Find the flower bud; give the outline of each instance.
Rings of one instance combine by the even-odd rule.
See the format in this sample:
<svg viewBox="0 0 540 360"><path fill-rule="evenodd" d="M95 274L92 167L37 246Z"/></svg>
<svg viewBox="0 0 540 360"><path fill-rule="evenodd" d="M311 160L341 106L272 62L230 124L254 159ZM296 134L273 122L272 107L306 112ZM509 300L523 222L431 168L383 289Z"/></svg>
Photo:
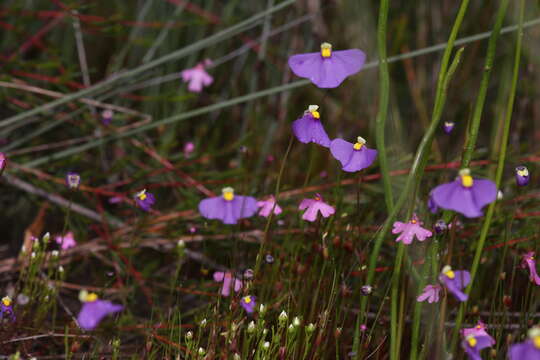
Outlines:
<svg viewBox="0 0 540 360"><path fill-rule="evenodd" d="M205 328L207 324L207 320L205 317L200 323L199 325L203 328Z"/></svg>
<svg viewBox="0 0 540 360"><path fill-rule="evenodd" d="M268 342L264 342L263 347L265 350L269 349L270 345L270 342L266 341Z"/></svg>
<svg viewBox="0 0 540 360"><path fill-rule="evenodd" d="M370 285L365 285L361 287L361 291L362 295L366 296L371 294L373 289L374 288Z"/></svg>
<svg viewBox="0 0 540 360"><path fill-rule="evenodd" d="M200 347L199 346L198 353L200 356L204 356L206 352L204 348Z"/></svg>
<svg viewBox="0 0 540 360"><path fill-rule="evenodd" d="M286 312L284 311L282 311L279 316L278 319L280 323L284 323L288 320L288 316Z"/></svg>
<svg viewBox="0 0 540 360"><path fill-rule="evenodd" d="M193 333L192 331L188 331L185 336L186 340L190 340L193 339Z"/></svg>
<svg viewBox="0 0 540 360"><path fill-rule="evenodd" d="M248 323L247 330L248 333L251 334L255 332L255 327L256 329L255 324L253 320L252 321Z"/></svg>
<svg viewBox="0 0 540 360"><path fill-rule="evenodd" d="M298 318L297 316L293 318L292 324L293 326L298 327L301 325L301 320L300 322L299 316Z"/></svg>
<svg viewBox="0 0 540 360"><path fill-rule="evenodd" d="M313 323L309 323L306 327L306 332L309 334L313 333L315 331L316 327Z"/></svg>

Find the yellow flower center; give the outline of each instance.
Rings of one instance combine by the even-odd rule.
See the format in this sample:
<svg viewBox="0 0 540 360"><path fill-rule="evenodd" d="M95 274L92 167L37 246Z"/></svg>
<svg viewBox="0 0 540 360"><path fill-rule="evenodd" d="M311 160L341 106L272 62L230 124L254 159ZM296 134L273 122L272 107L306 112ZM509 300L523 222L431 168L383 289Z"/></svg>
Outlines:
<svg viewBox="0 0 540 360"><path fill-rule="evenodd" d="M358 142L353 145L354 150L360 150L362 148L363 144Z"/></svg>
<svg viewBox="0 0 540 360"><path fill-rule="evenodd" d="M312 111L311 114L314 118L319 119L320 119L320 113L317 111Z"/></svg>
<svg viewBox="0 0 540 360"><path fill-rule="evenodd" d="M10 298L6 296L7 297L2 298L2 303L6 306L10 306L11 304L11 300Z"/></svg>
<svg viewBox="0 0 540 360"><path fill-rule="evenodd" d="M142 201L144 201L147 197L146 193L146 189L143 190L137 194L135 195Z"/></svg>
<svg viewBox="0 0 540 360"><path fill-rule="evenodd" d="M521 169L517 171L518 175L525 177L529 176L529 174L528 169L524 168L525 169Z"/></svg>
<svg viewBox="0 0 540 360"><path fill-rule="evenodd" d="M245 298L244 296L244 302L247 304L251 303L251 301L252 301L250 296L246 296Z"/></svg>
<svg viewBox="0 0 540 360"><path fill-rule="evenodd" d="M232 201L234 198L234 189L230 187L227 187L222 190L223 198L228 201Z"/></svg>
<svg viewBox="0 0 540 360"><path fill-rule="evenodd" d="M468 175L465 175L461 176L461 181L463 186L467 188L469 188L473 186L473 180L472 176Z"/></svg>
<svg viewBox="0 0 540 360"><path fill-rule="evenodd" d="M412 219L410 222L413 224L416 224L417 222L417 220L416 219Z"/></svg>
<svg viewBox="0 0 540 360"><path fill-rule="evenodd" d="M451 279L454 279L455 277L455 273L451 270L447 270L449 271L444 272L444 275Z"/></svg>
<svg viewBox="0 0 540 360"><path fill-rule="evenodd" d="M473 337L471 337L467 339L467 343L468 341L469 346L474 347L477 345L477 340Z"/></svg>
<svg viewBox="0 0 540 360"><path fill-rule="evenodd" d="M321 55L323 58L327 58L331 57L332 50L332 46L330 43L326 43L326 42L321 44Z"/></svg>
<svg viewBox="0 0 540 360"><path fill-rule="evenodd" d="M481 325L477 325L476 328L478 329L482 329L482 326Z"/></svg>
<svg viewBox="0 0 540 360"><path fill-rule="evenodd" d="M536 348L540 349L540 335L538 336L534 336L533 339L533 343Z"/></svg>

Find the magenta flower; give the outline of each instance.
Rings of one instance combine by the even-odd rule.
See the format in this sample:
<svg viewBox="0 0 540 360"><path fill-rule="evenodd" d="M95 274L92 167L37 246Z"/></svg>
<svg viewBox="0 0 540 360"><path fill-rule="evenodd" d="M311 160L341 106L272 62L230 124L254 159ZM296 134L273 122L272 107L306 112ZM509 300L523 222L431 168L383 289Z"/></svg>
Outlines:
<svg viewBox="0 0 540 360"><path fill-rule="evenodd" d="M289 58L288 63L293 73L300 77L307 78L319 88L334 88L339 86L347 77L360 71L364 64L367 56L359 49L354 49L338 51L332 51L332 45L326 42L321 44L321 48L320 52L293 55Z"/></svg>
<svg viewBox="0 0 540 360"><path fill-rule="evenodd" d="M0 176L2 172L3 172L7 165L7 158L5 154L1 152L0 153Z"/></svg>
<svg viewBox="0 0 540 360"><path fill-rule="evenodd" d="M101 113L102 123L105 125L109 125L111 122L114 115L114 112L108 108Z"/></svg>
<svg viewBox="0 0 540 360"><path fill-rule="evenodd" d="M205 66L210 65L211 61L207 60L198 64L195 67L182 71L181 75L184 82L188 82L188 90L192 92L196 92L198 93L202 91L203 87L209 86L213 81L213 77L208 74L205 70Z"/></svg>
<svg viewBox="0 0 540 360"><path fill-rule="evenodd" d="M467 271L453 271L451 267L447 265L443 268L441 273L439 276L439 281L444 284L448 291L454 295L459 301L463 302L467 300L468 296L461 291L470 283L470 273Z"/></svg>
<svg viewBox="0 0 540 360"><path fill-rule="evenodd" d="M93 330L101 321L106 316L121 311L124 306L111 303L111 301L99 300L95 293L89 293L83 290L79 295L79 299L84 303L78 315L77 320L80 327L84 330Z"/></svg>
<svg viewBox="0 0 540 360"><path fill-rule="evenodd" d="M365 146L366 140L359 136L357 138L357 142L353 144L339 138L332 141L330 145L330 151L335 158L341 162L343 171L350 172L354 172L359 171L371 165L377 156L377 151L373 149L370 149Z"/></svg>
<svg viewBox="0 0 540 360"><path fill-rule="evenodd" d="M439 285L426 285L422 293L417 297L417 301L419 302L423 302L427 299L428 303L431 303L438 302L440 297L441 286Z"/></svg>
<svg viewBox="0 0 540 360"><path fill-rule="evenodd" d="M326 218L335 213L335 209L327 203L323 202L322 197L317 193L314 199L303 199L299 206L299 210L303 210L308 209L303 213L302 219L312 222L316 220L318 212L320 212L322 216Z"/></svg>
<svg viewBox="0 0 540 360"><path fill-rule="evenodd" d="M487 337L489 341L490 346L494 345L496 342L494 338L489 335L486 331L486 326L483 322L479 320L476 326L472 328L465 328L461 329L461 333L464 338L466 338L471 335L475 337Z"/></svg>
<svg viewBox="0 0 540 360"><path fill-rule="evenodd" d="M304 112L303 116L292 123L292 129L294 134L300 142L305 143L313 142L327 148L329 147L331 142L320 120L320 113L316 110L320 109L318 105L309 105L308 109Z"/></svg>
<svg viewBox="0 0 540 360"><path fill-rule="evenodd" d="M485 348L492 346L490 339L492 338L489 336L467 335L462 342L462 346L468 356L469 360L482 360L480 355L480 351Z"/></svg>
<svg viewBox="0 0 540 360"><path fill-rule="evenodd" d="M66 185L71 189L76 189L79 187L81 178L79 174L74 172L68 172L66 175Z"/></svg>
<svg viewBox="0 0 540 360"><path fill-rule="evenodd" d="M259 201L257 202L257 206L261 208L259 212L259 215L264 217L268 217L272 211L273 210L274 215L278 215L282 213L282 210L280 206L276 203L275 198L272 194L265 200Z"/></svg>
<svg viewBox="0 0 540 360"><path fill-rule="evenodd" d="M475 179L470 175L469 169L463 169L459 171L459 176L452 182L440 185L433 189L431 193L432 200L435 205L444 209L456 211L469 218L479 217L483 215L482 208L486 205L496 200L497 196L497 192L496 185L491 180Z"/></svg>
<svg viewBox="0 0 540 360"><path fill-rule="evenodd" d="M15 322L16 318L13 310L12 301L10 297L6 296L1 299L0 306L0 323L4 318L5 317L9 317L11 322Z"/></svg>
<svg viewBox="0 0 540 360"><path fill-rule="evenodd" d="M155 202L155 198L153 194L146 191L148 190L144 189L143 190L139 192L135 195L135 199L136 203L142 210L147 212L150 211Z"/></svg>
<svg viewBox="0 0 540 360"><path fill-rule="evenodd" d="M63 237L60 235L55 237L55 242L60 245L62 250L66 250L70 248L74 247L77 245L74 238L73 232L69 232L64 236Z"/></svg>
<svg viewBox="0 0 540 360"><path fill-rule="evenodd" d="M209 198L202 200L199 204L199 211L204 218L211 219L216 219L220 220L225 224L236 224L239 219L251 217L257 212L258 208L256 199L249 196L240 196L234 194L234 189L230 187L227 187L222 190L222 196Z"/></svg>
<svg viewBox="0 0 540 360"><path fill-rule="evenodd" d="M188 142L184 145L183 152L185 157L187 158L194 152L195 148L195 146L193 142Z"/></svg>
<svg viewBox="0 0 540 360"><path fill-rule="evenodd" d="M536 266L536 262L534 257L535 253L531 251L532 252L528 252L522 256L522 267L528 267L530 274L529 278L531 282L535 283L536 285L540 285L540 277L537 273Z"/></svg>
<svg viewBox="0 0 540 360"><path fill-rule="evenodd" d="M223 282L221 289L221 295L226 297L230 295L231 286L235 286L233 288L235 292L239 292L243 285L242 281L234 277L231 272L214 272L213 277L214 281L219 282Z"/></svg>
<svg viewBox="0 0 540 360"><path fill-rule="evenodd" d="M426 229L421 227L422 224L414 213L412 219L407 223L400 222L398 221L394 222L393 227L392 234L402 234L396 239L396 243L401 241L405 244L408 245L412 243L414 237L416 236L419 241L424 241L428 237L432 237L432 232Z"/></svg>
<svg viewBox="0 0 540 360"><path fill-rule="evenodd" d="M253 313L256 306L256 300L255 296L248 296L250 295L242 297L242 298L240 302L241 305L248 314L249 314Z"/></svg>
<svg viewBox="0 0 540 360"><path fill-rule="evenodd" d="M512 345L509 350L508 356L510 360L540 360L540 327L532 327L528 332L528 339L524 342Z"/></svg>
<svg viewBox="0 0 540 360"><path fill-rule="evenodd" d="M450 134L452 131L455 125L456 124L452 121L445 121L443 125L443 129L446 134Z"/></svg>
<svg viewBox="0 0 540 360"><path fill-rule="evenodd" d="M517 166L515 169L515 176L516 182L518 186L525 186L529 183L530 179L530 175L527 167L523 166Z"/></svg>

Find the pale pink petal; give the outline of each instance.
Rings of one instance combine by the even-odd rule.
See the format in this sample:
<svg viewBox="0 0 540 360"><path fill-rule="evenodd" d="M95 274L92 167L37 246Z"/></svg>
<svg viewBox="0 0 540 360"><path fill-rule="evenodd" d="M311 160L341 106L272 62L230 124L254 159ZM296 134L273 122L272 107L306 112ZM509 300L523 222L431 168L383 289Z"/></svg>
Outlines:
<svg viewBox="0 0 540 360"><path fill-rule="evenodd" d="M213 277L214 281L219 282L223 281L223 279L225 275L225 273L223 272L214 272Z"/></svg>
<svg viewBox="0 0 540 360"><path fill-rule="evenodd" d="M318 204L316 204L317 209L321 212L322 216L326 218L335 213L335 209L331 206L321 201L319 201Z"/></svg>
<svg viewBox="0 0 540 360"><path fill-rule="evenodd" d="M316 200L310 199L303 199L299 206L299 209L302 210L303 210L311 206L315 201Z"/></svg>

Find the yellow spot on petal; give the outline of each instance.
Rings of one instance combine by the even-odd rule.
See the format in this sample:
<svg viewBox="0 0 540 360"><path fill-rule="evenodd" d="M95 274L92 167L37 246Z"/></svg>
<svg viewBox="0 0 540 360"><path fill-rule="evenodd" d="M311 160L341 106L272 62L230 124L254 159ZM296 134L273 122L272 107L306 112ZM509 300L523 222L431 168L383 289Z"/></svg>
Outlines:
<svg viewBox="0 0 540 360"><path fill-rule="evenodd" d="M6 306L10 306L12 301L10 297L6 296L7 297L2 298L2 303Z"/></svg>
<svg viewBox="0 0 540 360"><path fill-rule="evenodd" d="M540 349L540 336L535 336L533 339L533 343L536 348Z"/></svg>
<svg viewBox="0 0 540 360"><path fill-rule="evenodd" d="M474 182L472 176L468 175L462 175L461 177L462 185L467 188L472 187Z"/></svg>
<svg viewBox="0 0 540 360"><path fill-rule="evenodd" d="M354 150L360 150L362 148L363 144L358 142L353 145Z"/></svg>
<svg viewBox="0 0 540 360"><path fill-rule="evenodd" d="M136 198L137 197L142 201L144 201L147 197L146 193L146 189L143 190L136 194Z"/></svg>
<svg viewBox="0 0 540 360"><path fill-rule="evenodd" d="M517 170L518 175L525 177L529 176L529 172L527 168L525 168L523 169Z"/></svg>
<svg viewBox="0 0 540 360"><path fill-rule="evenodd" d="M320 119L320 113L317 111L312 111L311 114L314 118L319 119Z"/></svg>
<svg viewBox="0 0 540 360"><path fill-rule="evenodd" d="M97 300L98 298L97 294L93 293L88 293L86 296L85 301L88 302L93 302Z"/></svg>
<svg viewBox="0 0 540 360"><path fill-rule="evenodd" d="M244 302L247 304L251 303L251 301L252 301L250 296L245 296L244 298Z"/></svg>
<svg viewBox="0 0 540 360"><path fill-rule="evenodd" d="M447 270L449 271L444 272L444 275L451 279L454 279L455 277L455 273L451 270Z"/></svg>
<svg viewBox="0 0 540 360"><path fill-rule="evenodd" d="M228 201L232 201L234 198L234 189L230 187L225 187L227 188L222 189L223 198Z"/></svg>
<svg viewBox="0 0 540 360"><path fill-rule="evenodd" d="M471 337L467 339L467 343L468 341L469 346L474 347L477 345L477 340L473 337Z"/></svg>
<svg viewBox="0 0 540 360"><path fill-rule="evenodd" d="M332 45L329 43L326 42L321 44L321 55L323 58L327 58L331 57L332 51Z"/></svg>

